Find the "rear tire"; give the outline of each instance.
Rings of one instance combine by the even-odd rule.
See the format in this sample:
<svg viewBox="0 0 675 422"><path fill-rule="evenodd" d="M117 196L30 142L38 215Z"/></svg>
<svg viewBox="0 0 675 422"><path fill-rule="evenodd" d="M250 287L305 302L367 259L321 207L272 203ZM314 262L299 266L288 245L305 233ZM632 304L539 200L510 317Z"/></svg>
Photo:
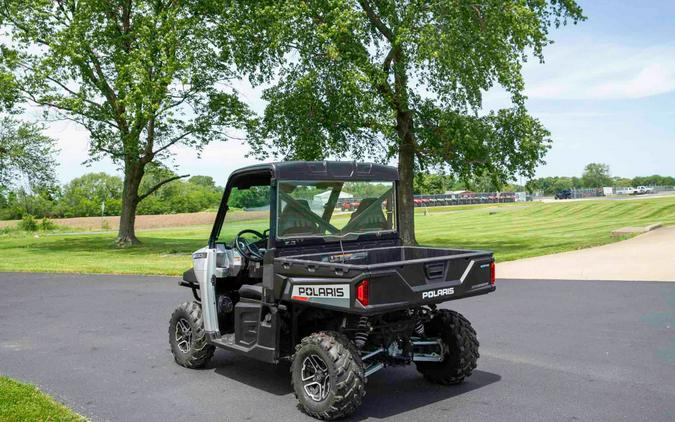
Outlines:
<svg viewBox="0 0 675 422"><path fill-rule="evenodd" d="M440 337L445 348L444 355L445 359L441 362L416 362L417 369L428 380L435 383L446 385L450 385L462 383L466 377L470 376L472 372L477 366L479 343L476 336L476 332L466 318L457 312L449 310L439 310L435 316L425 326L425 332L427 337Z"/></svg>
<svg viewBox="0 0 675 422"><path fill-rule="evenodd" d="M358 352L352 342L344 335L334 332L318 332L305 337L296 348L291 368L292 385L300 410L317 419L328 420L349 416L360 406L365 395L365 378L363 365Z"/></svg>
<svg viewBox="0 0 675 422"><path fill-rule="evenodd" d="M182 303L173 313L170 320L169 335L171 350L175 360L179 365L192 369L204 367L214 354L215 346L208 344L204 328L201 305L195 301Z"/></svg>

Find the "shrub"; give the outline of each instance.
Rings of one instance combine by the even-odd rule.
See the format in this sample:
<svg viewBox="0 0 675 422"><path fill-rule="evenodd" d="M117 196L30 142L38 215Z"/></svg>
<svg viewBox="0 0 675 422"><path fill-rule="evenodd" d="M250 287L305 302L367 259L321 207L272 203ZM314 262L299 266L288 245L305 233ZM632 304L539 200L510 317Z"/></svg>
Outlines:
<svg viewBox="0 0 675 422"><path fill-rule="evenodd" d="M22 220L18 222L17 227L20 230L31 232L37 231L38 230L47 231L56 229L57 226L49 219L45 217L38 221L33 215L25 215Z"/></svg>
<svg viewBox="0 0 675 422"><path fill-rule="evenodd" d="M46 217L43 217L43 218L40 223L40 226L41 230L45 231L52 230L56 229L56 224Z"/></svg>
<svg viewBox="0 0 675 422"><path fill-rule="evenodd" d="M21 221L19 221L18 225L17 225L20 230L28 231L32 232L38 230L38 223L33 215L24 215Z"/></svg>

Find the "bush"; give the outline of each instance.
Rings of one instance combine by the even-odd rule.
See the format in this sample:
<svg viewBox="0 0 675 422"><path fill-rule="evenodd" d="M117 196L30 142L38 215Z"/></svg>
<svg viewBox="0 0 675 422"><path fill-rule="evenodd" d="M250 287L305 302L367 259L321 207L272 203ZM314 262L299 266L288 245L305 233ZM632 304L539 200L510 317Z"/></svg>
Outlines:
<svg viewBox="0 0 675 422"><path fill-rule="evenodd" d="M45 217L44 216L40 223L40 226L41 230L46 231L53 230L57 227L55 223L54 223L49 219Z"/></svg>
<svg viewBox="0 0 675 422"><path fill-rule="evenodd" d="M22 219L18 224L17 227L21 230L33 232L38 230L38 223L33 215L25 215Z"/></svg>
<svg viewBox="0 0 675 422"><path fill-rule="evenodd" d="M45 217L38 221L33 215L25 215L22 219L17 225L17 228L24 231L33 232L38 230L47 231L56 229L58 227L52 221Z"/></svg>

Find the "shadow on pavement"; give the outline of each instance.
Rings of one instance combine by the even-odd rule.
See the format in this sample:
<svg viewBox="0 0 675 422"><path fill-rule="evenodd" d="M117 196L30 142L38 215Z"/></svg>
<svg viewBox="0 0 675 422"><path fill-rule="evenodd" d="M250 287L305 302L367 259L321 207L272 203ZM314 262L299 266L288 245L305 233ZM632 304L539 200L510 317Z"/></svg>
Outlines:
<svg viewBox="0 0 675 422"><path fill-rule="evenodd" d="M238 356L233 353L216 352L215 356L209 363L208 368L213 368L216 373L233 380L264 391L268 393L280 396L287 395L292 393L290 382L290 364L286 363L281 363L277 365L270 364L243 357Z"/></svg>
<svg viewBox="0 0 675 422"><path fill-rule="evenodd" d="M391 368L383 370L370 377L367 387L367 394L362 406L350 420L361 420L369 418L383 419L393 417L402 413L455 397L492 384L501 380L501 376L493 373L477 370L461 385L445 386L433 384L427 381L412 367L405 368ZM452 403L448 403L448 407L452 408Z"/></svg>
<svg viewBox="0 0 675 422"><path fill-rule="evenodd" d="M385 369L371 376L366 387L367 393L362 405L354 416L348 420L362 420L368 418L383 419L458 396L500 381L502 376L493 373L477 370L461 385L449 386L436 385L427 381L412 367L396 367ZM226 353L217 353L209 365L218 374L233 380L278 396L290 395L289 399L294 400L290 383L290 364L284 362L277 365L268 364Z"/></svg>

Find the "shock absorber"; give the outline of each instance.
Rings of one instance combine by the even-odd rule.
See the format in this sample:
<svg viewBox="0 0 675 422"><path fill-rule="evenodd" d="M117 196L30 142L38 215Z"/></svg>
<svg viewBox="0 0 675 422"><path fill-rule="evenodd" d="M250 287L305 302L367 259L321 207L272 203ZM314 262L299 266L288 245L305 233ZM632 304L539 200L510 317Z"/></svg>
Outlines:
<svg viewBox="0 0 675 422"><path fill-rule="evenodd" d="M421 318L417 318L416 323L414 328L414 332L420 337L424 337L425 334L425 330L424 323Z"/></svg>
<svg viewBox="0 0 675 422"><path fill-rule="evenodd" d="M359 319L354 337L354 341L356 346L360 349L366 344L369 334L368 317L363 316Z"/></svg>

